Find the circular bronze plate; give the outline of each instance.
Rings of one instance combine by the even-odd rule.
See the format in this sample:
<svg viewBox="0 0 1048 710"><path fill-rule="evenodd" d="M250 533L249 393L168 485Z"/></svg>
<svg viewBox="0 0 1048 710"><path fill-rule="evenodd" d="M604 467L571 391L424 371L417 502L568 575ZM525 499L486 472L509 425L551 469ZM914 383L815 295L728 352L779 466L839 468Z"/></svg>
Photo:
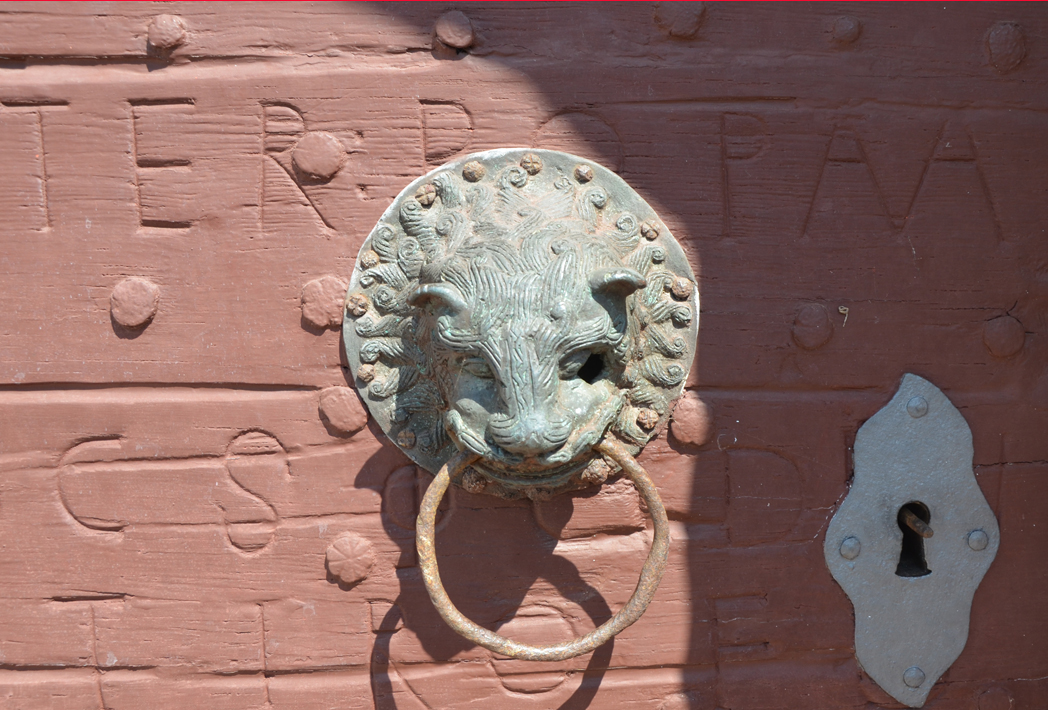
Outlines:
<svg viewBox="0 0 1048 710"><path fill-rule="evenodd" d="M486 151L455 160L411 182L387 209L360 250L347 296L343 329L347 358L359 391L382 429L415 462L434 473L460 448L481 456L465 486L501 495L515 495L528 488L549 492L603 481L610 469L592 449L609 431L635 454L666 425L674 400L680 396L695 353L699 300L695 279L683 250L654 210L618 176L595 162L560 152L520 148Z"/></svg>

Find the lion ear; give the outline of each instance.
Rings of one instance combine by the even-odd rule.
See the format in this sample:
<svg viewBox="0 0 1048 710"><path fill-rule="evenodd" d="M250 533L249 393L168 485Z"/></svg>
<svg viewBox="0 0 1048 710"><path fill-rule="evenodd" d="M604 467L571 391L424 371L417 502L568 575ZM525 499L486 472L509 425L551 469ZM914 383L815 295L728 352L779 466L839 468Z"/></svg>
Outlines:
<svg viewBox="0 0 1048 710"><path fill-rule="evenodd" d="M426 284L416 287L409 295L407 299L408 304L414 306L422 306L428 303L443 307L454 314L466 309L467 305L459 290L450 284L438 283L436 284Z"/></svg>
<svg viewBox="0 0 1048 710"><path fill-rule="evenodd" d="M589 282L592 290L597 293L614 293L626 296L647 285L646 279L636 270L626 267L608 267L596 270L590 275Z"/></svg>

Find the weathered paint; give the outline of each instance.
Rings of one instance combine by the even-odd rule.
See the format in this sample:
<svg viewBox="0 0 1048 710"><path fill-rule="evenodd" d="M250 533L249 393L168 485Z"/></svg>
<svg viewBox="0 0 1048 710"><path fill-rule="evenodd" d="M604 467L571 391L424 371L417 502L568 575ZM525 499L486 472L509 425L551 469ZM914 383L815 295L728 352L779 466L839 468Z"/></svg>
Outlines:
<svg viewBox="0 0 1048 710"><path fill-rule="evenodd" d="M1048 431L1048 199L1048 19L1037 4L711 4L703 10L649 5L462 5L474 38L464 49L433 40L445 5L6 4L0 10L0 217L5 306L0 313L0 705L25 708L391 708L436 707L867 708L892 702L855 664L850 604L823 564L822 535L847 486L854 432L887 402L905 371L935 381L972 427L975 476L1001 527L1001 549L974 598L967 647L931 692L926 708L1039 709L1048 693L1047 569ZM643 618L590 656L534 669L462 642L433 612L415 561L413 520L428 480L357 411L323 391L350 387L322 283L348 279L368 231L406 183L463 154L509 145L565 150L616 170L658 213L691 258L703 299L698 361L692 369L681 424L649 445L640 460L661 492L670 519L671 549L663 582ZM450 597L469 618L525 643L586 633L628 600L648 547L635 491L617 487L543 502L506 502L453 490L437 522L438 559ZM348 533L368 540L376 561L353 587L328 567L328 549ZM133 277L157 287L156 314L138 326L124 326L118 284Z"/></svg>

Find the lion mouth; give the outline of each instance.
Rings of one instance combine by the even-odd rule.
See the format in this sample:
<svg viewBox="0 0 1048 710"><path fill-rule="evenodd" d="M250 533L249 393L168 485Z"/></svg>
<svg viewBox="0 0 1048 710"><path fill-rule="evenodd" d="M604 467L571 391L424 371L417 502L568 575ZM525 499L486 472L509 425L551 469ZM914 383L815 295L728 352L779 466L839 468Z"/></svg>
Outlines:
<svg viewBox="0 0 1048 710"><path fill-rule="evenodd" d="M480 457L474 467L480 469L501 481L522 480L535 482L546 479L556 478L576 471L588 462L588 457L579 457L589 446L579 447L578 437L555 450L535 456L524 456L510 452L492 441L481 438L470 432L459 429L452 436L463 448L476 454Z"/></svg>
<svg viewBox="0 0 1048 710"><path fill-rule="evenodd" d="M483 458L472 465L485 477L509 488L556 487L566 483L586 467L591 457L585 457L554 468L549 468L537 470L522 470L518 465L511 468L502 465L499 461Z"/></svg>
<svg viewBox="0 0 1048 710"><path fill-rule="evenodd" d="M448 432L460 448L476 454L479 458L472 466L487 479L499 482L510 488L522 488L538 486L555 487L565 483L588 464L591 457L584 454L593 446L587 439L599 439L599 432L582 440L576 435L562 446L554 451L531 457L527 457L512 453L493 442L479 436L465 427L453 409L448 416Z"/></svg>
<svg viewBox="0 0 1048 710"><path fill-rule="evenodd" d="M600 441L625 402L625 394L618 393L608 399L592 413L588 420L577 425L566 442L557 449L534 456L524 456L508 451L486 437L480 436L466 425L459 413L453 409L449 411L446 421L448 432L460 449L468 450L480 458L472 465L480 474L509 488L547 487L554 488L563 485L586 468L595 455L591 450Z"/></svg>

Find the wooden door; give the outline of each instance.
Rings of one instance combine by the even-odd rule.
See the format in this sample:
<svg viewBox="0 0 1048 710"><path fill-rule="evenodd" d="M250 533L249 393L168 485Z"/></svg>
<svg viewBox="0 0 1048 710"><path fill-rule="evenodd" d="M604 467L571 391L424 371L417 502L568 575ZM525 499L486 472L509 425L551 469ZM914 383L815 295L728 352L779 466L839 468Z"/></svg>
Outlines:
<svg viewBox="0 0 1048 710"><path fill-rule="evenodd" d="M855 431L888 401L907 371L936 383L962 412L974 435L975 475L1001 526L1001 550L975 597L967 648L933 690L926 708L1039 710L1048 707L1048 463L1048 16L1038 4L520 4L7 4L0 8L0 259L4 272L0 346L0 707L68 710L538 708L757 710L898 707L855 663L852 606L823 563L824 530L848 488ZM423 588L414 554L413 516L428 479L381 434L353 390L340 348L341 301L360 246L382 212L409 181L448 160L500 146L533 146L577 153L613 169L658 210L690 256L702 297L698 358L673 425L641 457L661 489L674 529L668 572L646 616L607 646L574 661L535 665L496 657L461 640L437 618ZM562 639L602 622L630 596L650 535L633 489L622 482L587 493L527 504L454 491L440 523L441 564L452 597L470 617L532 643Z"/></svg>

